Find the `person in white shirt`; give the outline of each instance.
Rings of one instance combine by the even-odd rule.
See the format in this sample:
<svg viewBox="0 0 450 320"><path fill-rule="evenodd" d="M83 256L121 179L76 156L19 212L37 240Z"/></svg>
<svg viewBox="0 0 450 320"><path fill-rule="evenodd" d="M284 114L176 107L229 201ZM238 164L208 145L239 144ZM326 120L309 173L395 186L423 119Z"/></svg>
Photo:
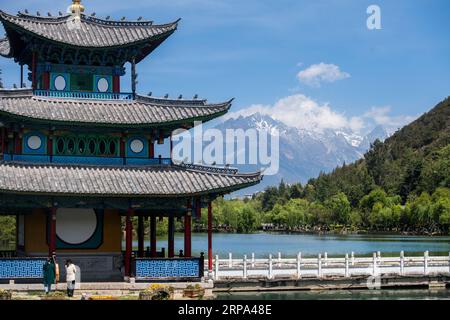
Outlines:
<svg viewBox="0 0 450 320"><path fill-rule="evenodd" d="M69 258L66 262L65 266L66 274L67 290L67 294L69 297L73 297L74 293L76 277L76 271L77 273L76 267Z"/></svg>

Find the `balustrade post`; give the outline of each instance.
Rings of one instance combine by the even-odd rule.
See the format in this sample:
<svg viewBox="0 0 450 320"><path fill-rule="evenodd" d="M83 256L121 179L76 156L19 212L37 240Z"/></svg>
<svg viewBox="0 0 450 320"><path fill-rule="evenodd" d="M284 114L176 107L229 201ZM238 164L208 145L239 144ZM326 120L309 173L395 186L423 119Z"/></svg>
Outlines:
<svg viewBox="0 0 450 320"><path fill-rule="evenodd" d="M324 252L324 265L327 266L328 262L328 253L326 252Z"/></svg>
<svg viewBox="0 0 450 320"><path fill-rule="evenodd" d="M322 256L319 252L318 257L318 277L321 278L322 276Z"/></svg>
<svg viewBox="0 0 450 320"><path fill-rule="evenodd" d="M273 263L272 254L270 254L269 257L269 267L268 278L271 279L273 278Z"/></svg>
<svg viewBox="0 0 450 320"><path fill-rule="evenodd" d="M351 265L354 266L355 262L355 256L353 250L351 253Z"/></svg>
<svg viewBox="0 0 450 320"><path fill-rule="evenodd" d="M405 272L404 271L404 251L401 251L400 254L400 275L402 275L403 276Z"/></svg>
<svg viewBox="0 0 450 320"><path fill-rule="evenodd" d="M378 264L381 264L381 252L379 251L377 251L377 256Z"/></svg>
<svg viewBox="0 0 450 320"><path fill-rule="evenodd" d="M229 254L229 268L232 268L233 264L232 255L231 251Z"/></svg>
<svg viewBox="0 0 450 320"><path fill-rule="evenodd" d="M302 276L301 271L301 265L302 255L300 251L297 256L297 279L301 279Z"/></svg>
<svg viewBox="0 0 450 320"><path fill-rule="evenodd" d="M254 268L255 266L255 255L253 252L252 254L251 257L252 255L251 262L251 267Z"/></svg>
<svg viewBox="0 0 450 320"><path fill-rule="evenodd" d="M377 254L375 253L373 253L373 261L372 276L378 275L377 274Z"/></svg>
<svg viewBox="0 0 450 320"><path fill-rule="evenodd" d="M281 252L278 252L278 266L280 269L281 265Z"/></svg>
<svg viewBox="0 0 450 320"><path fill-rule="evenodd" d="M430 252L426 251L424 253L424 275L427 275L428 273L428 259L429 253Z"/></svg>
<svg viewBox="0 0 450 320"><path fill-rule="evenodd" d="M217 254L215 257L215 272L214 276L215 280L219 280L219 257Z"/></svg>
<svg viewBox="0 0 450 320"><path fill-rule="evenodd" d="M345 277L348 278L350 276L349 271L349 256L347 252L345 255Z"/></svg>
<svg viewBox="0 0 450 320"><path fill-rule="evenodd" d="M448 263L449 269L449 274L450 272L450 251L449 253Z"/></svg>
<svg viewBox="0 0 450 320"><path fill-rule="evenodd" d="M243 278L246 279L247 279L247 255L244 255L243 262Z"/></svg>

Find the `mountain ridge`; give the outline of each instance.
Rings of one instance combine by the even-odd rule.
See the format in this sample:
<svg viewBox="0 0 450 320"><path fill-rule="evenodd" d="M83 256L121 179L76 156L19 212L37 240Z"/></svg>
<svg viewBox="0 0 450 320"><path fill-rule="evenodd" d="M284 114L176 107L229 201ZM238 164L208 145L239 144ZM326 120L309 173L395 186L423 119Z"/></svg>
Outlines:
<svg viewBox="0 0 450 320"><path fill-rule="evenodd" d="M244 130L253 129L265 131L273 135L278 131L280 140L279 151L280 149L279 172L274 176L265 176L261 184L237 193L236 195L250 194L264 190L267 186L276 185L282 180L288 183L294 183L300 181L304 183L324 172L330 172L337 167L361 159L365 152L376 139L383 140L389 136L387 130L380 125L365 135L359 135L352 131L343 129L337 130L328 129L318 130L309 130L293 127L262 113L255 113L251 115L229 118L214 127L222 132L228 129L240 129ZM252 171L259 170L259 166L249 165L237 165L236 167L244 171Z"/></svg>

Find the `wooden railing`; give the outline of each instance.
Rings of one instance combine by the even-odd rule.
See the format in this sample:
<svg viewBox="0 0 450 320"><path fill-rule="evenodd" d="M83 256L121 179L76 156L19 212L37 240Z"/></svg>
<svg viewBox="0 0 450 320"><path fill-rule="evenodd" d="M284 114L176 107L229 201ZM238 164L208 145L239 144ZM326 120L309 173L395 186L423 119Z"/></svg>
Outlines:
<svg viewBox="0 0 450 320"><path fill-rule="evenodd" d="M351 255L347 254L342 257L328 257L327 254L320 254L316 257L303 258L300 252L296 258L282 258L281 253L276 257L270 256L263 259L256 259L254 253L248 258L246 255L239 259L234 259L231 252L228 258L221 259L216 255L213 265L214 266L213 275L215 280L230 278L238 279L259 278L264 278L271 279L283 277L295 278L299 279L303 277L323 278L332 277L371 276L390 275L397 275L401 276L412 275L446 274L450 273L450 252L448 256L430 256L428 251L421 256L405 256L402 251L399 256L393 257L383 257L380 252L374 253L372 257L357 257L352 253ZM206 267L208 262L204 261Z"/></svg>
<svg viewBox="0 0 450 320"><path fill-rule="evenodd" d="M44 97L65 98L84 99L107 100L133 100L133 93L114 93L92 92L84 92L64 91L42 90L34 90L34 95Z"/></svg>
<svg viewBox="0 0 450 320"><path fill-rule="evenodd" d="M168 158L143 158L121 157L114 157L82 156L63 156L55 155L51 156L45 155L32 155L4 154L3 160L8 161L42 163L69 164L79 165L77 164L98 165L131 166L139 165L157 165L168 166L172 165L172 159Z"/></svg>

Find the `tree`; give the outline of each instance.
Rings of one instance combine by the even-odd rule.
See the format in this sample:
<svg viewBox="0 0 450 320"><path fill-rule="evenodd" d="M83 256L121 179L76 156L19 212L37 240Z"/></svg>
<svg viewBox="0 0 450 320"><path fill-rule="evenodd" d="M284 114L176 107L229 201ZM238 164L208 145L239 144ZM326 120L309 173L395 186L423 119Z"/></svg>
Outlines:
<svg viewBox="0 0 450 320"><path fill-rule="evenodd" d="M267 212L268 211L272 210L278 200L278 194L279 196L278 189L275 187L267 187L262 195L261 202L262 209Z"/></svg>
<svg viewBox="0 0 450 320"><path fill-rule="evenodd" d="M350 203L347 197L343 192L339 192L339 193L333 196L325 201L325 206L332 211L332 215L333 222L341 224L347 224L349 220L351 209Z"/></svg>
<svg viewBox="0 0 450 320"><path fill-rule="evenodd" d="M387 149L385 145L378 139L371 145L371 149L365 154L365 159L367 167L369 173L373 178L377 185L381 186L383 182L384 168L385 163L387 158Z"/></svg>
<svg viewBox="0 0 450 320"><path fill-rule="evenodd" d="M255 210L250 205L246 205L242 210L240 216L238 231L238 232L249 233L250 233L256 230L257 226L257 215Z"/></svg>
<svg viewBox="0 0 450 320"><path fill-rule="evenodd" d="M0 216L0 241L3 241L7 243L13 243L15 242L16 232L16 218L12 216ZM0 250L3 249L10 249L8 248L0 248Z"/></svg>

